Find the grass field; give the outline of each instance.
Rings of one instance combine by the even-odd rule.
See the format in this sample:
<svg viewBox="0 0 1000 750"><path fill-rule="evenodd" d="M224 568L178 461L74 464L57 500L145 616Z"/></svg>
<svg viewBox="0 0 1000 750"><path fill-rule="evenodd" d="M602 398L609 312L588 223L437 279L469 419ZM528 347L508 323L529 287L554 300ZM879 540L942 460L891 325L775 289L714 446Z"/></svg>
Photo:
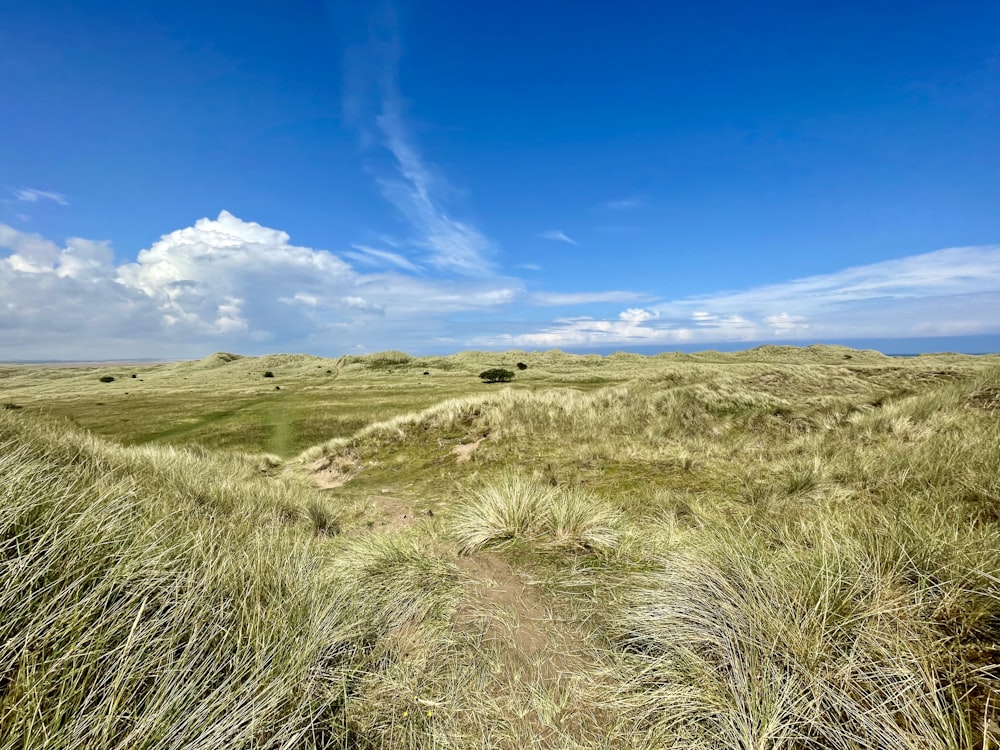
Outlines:
<svg viewBox="0 0 1000 750"><path fill-rule="evenodd" d="M397 352L326 359L297 354L253 358L219 353L194 362L103 366L0 366L0 748L669 748L958 750L1000 748L1000 356L928 355L904 359L841 347L768 347L737 353L577 356L554 352L473 352L417 359ZM518 372L510 385L485 385L476 374L497 365Z"/></svg>

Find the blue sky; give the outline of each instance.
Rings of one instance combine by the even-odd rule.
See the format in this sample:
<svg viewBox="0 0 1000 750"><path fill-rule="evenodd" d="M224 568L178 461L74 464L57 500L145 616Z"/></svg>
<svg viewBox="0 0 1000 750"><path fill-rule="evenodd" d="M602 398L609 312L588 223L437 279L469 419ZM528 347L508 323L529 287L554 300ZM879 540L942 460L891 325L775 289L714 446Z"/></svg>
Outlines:
<svg viewBox="0 0 1000 750"><path fill-rule="evenodd" d="M6 0L0 14L0 359L201 356L211 351L340 353L395 348L420 353L492 348L643 351L745 346L765 342L874 342L889 350L1000 350L1000 5L994 2L525 3L252 1L176 2Z"/></svg>

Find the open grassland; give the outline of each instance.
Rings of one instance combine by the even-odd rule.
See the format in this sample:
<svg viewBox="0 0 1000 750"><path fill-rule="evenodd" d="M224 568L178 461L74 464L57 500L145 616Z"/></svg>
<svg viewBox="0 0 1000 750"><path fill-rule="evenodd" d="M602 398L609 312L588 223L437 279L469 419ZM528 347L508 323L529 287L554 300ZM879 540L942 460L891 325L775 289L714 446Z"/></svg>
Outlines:
<svg viewBox="0 0 1000 750"><path fill-rule="evenodd" d="M465 353L445 358L410 358L397 352L332 360L294 355L247 358L218 354L196 362L157 365L0 368L0 455L0 748L523 748L961 749L1000 748L1000 357L929 356L905 359L833 347L765 348L736 354L571 356L556 352ZM480 370L526 364L509 387L478 382Z"/></svg>

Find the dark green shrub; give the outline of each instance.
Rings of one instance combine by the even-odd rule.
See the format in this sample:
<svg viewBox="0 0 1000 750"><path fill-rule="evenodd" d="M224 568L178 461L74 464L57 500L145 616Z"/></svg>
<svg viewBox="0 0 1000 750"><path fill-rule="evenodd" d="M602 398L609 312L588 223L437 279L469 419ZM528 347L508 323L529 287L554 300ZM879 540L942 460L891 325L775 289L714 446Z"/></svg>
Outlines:
<svg viewBox="0 0 1000 750"><path fill-rule="evenodd" d="M99 381L103 383L109 383L114 381L115 379L114 377L109 375L99 377Z"/></svg>
<svg viewBox="0 0 1000 750"><path fill-rule="evenodd" d="M6 402L8 403L4 403L3 408L5 410L13 410L22 409L23 407L15 403L11 402Z"/></svg>
<svg viewBox="0 0 1000 750"><path fill-rule="evenodd" d="M516 365L517 369L522 371L527 369L528 365L522 362L518 362Z"/></svg>
<svg viewBox="0 0 1000 750"><path fill-rule="evenodd" d="M265 371L263 375L264 378L273 378L275 374L271 371Z"/></svg>
<svg viewBox="0 0 1000 750"><path fill-rule="evenodd" d="M502 368L493 368L480 373L479 377L487 383L510 382L516 373Z"/></svg>

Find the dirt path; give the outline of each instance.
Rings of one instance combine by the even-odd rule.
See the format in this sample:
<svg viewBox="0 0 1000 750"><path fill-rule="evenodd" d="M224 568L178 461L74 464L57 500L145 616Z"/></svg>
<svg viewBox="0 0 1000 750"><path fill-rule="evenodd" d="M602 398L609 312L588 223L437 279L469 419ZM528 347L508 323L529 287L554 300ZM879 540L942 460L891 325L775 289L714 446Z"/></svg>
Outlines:
<svg viewBox="0 0 1000 750"><path fill-rule="evenodd" d="M498 655L504 666L494 677L494 690L517 707L516 714L522 717L524 735L520 747L550 747L587 746L594 737L599 737L608 717L597 715L593 707L600 704L602 670L596 659L591 636L583 626L561 616L554 602L548 600L537 586L516 573L500 555L490 552L480 552L457 560L459 567L467 578L469 596L453 617L453 626L458 630L475 633L485 649Z"/></svg>

